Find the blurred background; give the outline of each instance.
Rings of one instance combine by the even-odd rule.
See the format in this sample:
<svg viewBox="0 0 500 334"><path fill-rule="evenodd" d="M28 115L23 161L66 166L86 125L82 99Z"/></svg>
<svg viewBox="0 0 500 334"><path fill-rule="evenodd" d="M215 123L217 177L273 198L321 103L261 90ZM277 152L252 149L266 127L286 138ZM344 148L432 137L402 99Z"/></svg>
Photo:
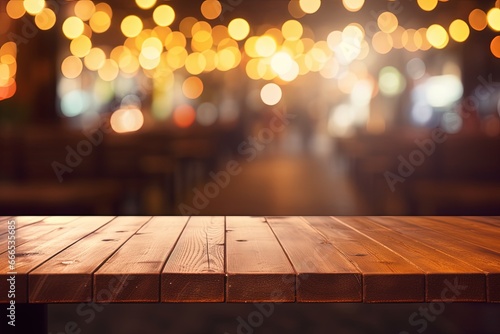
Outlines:
<svg viewBox="0 0 500 334"><path fill-rule="evenodd" d="M263 215L442 214L500 214L500 199L500 7L499 1L443 1L283 0L261 1L230 0L182 1L131 0L121 1L10 0L0 2L0 214L125 214L136 215L177 214Z"/></svg>

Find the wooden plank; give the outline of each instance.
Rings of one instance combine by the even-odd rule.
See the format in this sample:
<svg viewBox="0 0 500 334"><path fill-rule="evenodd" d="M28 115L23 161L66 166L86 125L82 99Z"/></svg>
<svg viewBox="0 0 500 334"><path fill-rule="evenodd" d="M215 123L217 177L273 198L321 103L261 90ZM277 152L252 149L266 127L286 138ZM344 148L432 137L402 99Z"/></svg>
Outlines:
<svg viewBox="0 0 500 334"><path fill-rule="evenodd" d="M138 231L94 273L94 301L99 302L160 302L160 275L164 265L189 217L154 217ZM131 282L132 284L123 284L120 290L111 288L118 282ZM112 295L107 292L113 290Z"/></svg>
<svg viewBox="0 0 500 334"><path fill-rule="evenodd" d="M41 221L27 225L17 225L15 236L15 243L16 247L17 247L29 241L38 239L43 235L51 232L62 227L67 223L78 218L79 217L56 217L46 218ZM7 251L8 238L5 237L0 239L0 254L1 254ZM28 228L21 228L23 227L30 227Z"/></svg>
<svg viewBox="0 0 500 334"><path fill-rule="evenodd" d="M296 302L362 302L362 276L358 269L332 244L325 237L312 227L302 217L266 217L267 221L287 254L297 274L296 286L297 296Z"/></svg>
<svg viewBox="0 0 500 334"><path fill-rule="evenodd" d="M426 301L444 300L442 301L482 302L486 301L486 276L485 272L470 264L449 255L439 250L418 241L410 231L404 234L399 233L377 224L370 220L364 217L338 217L337 220L356 231L382 244L421 269L426 273ZM468 287L461 290L459 295L448 293L442 293L449 290L449 284L456 284L461 287Z"/></svg>
<svg viewBox="0 0 500 334"><path fill-rule="evenodd" d="M55 230L42 236L35 240L31 240L16 248L16 302L25 303L28 301L28 273L52 257L80 239L96 230L109 222L114 217L82 217L66 223L63 227ZM7 297L8 288L6 279L10 276L9 266L7 262L7 257L2 256L0 260L0 303L8 302Z"/></svg>
<svg viewBox="0 0 500 334"><path fill-rule="evenodd" d="M353 262L363 275L363 301L367 303L382 302L423 302L425 298L425 276L422 270L381 244L346 226L337 220L329 217L305 217L306 221L321 233L346 256L349 260Z"/></svg>
<svg viewBox="0 0 500 334"><path fill-rule="evenodd" d="M490 226L475 222L465 222L454 218L456 217L426 217L425 219L417 217L409 217L411 222L418 225L423 226L442 233L447 234L461 240L470 242L482 247L487 248L496 252L500 252L500 229Z"/></svg>
<svg viewBox="0 0 500 334"><path fill-rule="evenodd" d="M150 217L117 217L105 226L91 233L45 262L39 267L29 273L29 302L35 303L88 302L92 300L92 284L94 271L108 258L128 239L150 219ZM119 282L123 284L128 282ZM120 288L115 286L116 290Z"/></svg>
<svg viewBox="0 0 500 334"><path fill-rule="evenodd" d="M465 216L461 218L479 222L480 222L491 225L496 227L500 227L500 216L487 217L485 216Z"/></svg>
<svg viewBox="0 0 500 334"><path fill-rule="evenodd" d="M7 218L1 220L0 225L0 235L7 233L7 222L11 220L15 221L16 230L39 222L46 218L45 216L28 216L18 217L12 216L14 217L5 217ZM3 252L3 248L0 248L0 253Z"/></svg>
<svg viewBox="0 0 500 334"><path fill-rule="evenodd" d="M192 217L189 221L166 264L162 274L162 281L161 288L162 302L223 302L225 298L225 276L224 265L225 221L224 217Z"/></svg>
<svg viewBox="0 0 500 334"><path fill-rule="evenodd" d="M487 302L500 302L500 253L488 249L456 238L445 233L441 233L418 225L418 219L414 219L410 217L369 217L369 219L377 223L400 233L407 234L411 233L414 238L426 244L450 255L456 257L477 267L486 273Z"/></svg>
<svg viewBox="0 0 500 334"><path fill-rule="evenodd" d="M226 217L226 301L231 302L293 302L295 298L295 273L287 257L269 226L263 218L253 217Z"/></svg>

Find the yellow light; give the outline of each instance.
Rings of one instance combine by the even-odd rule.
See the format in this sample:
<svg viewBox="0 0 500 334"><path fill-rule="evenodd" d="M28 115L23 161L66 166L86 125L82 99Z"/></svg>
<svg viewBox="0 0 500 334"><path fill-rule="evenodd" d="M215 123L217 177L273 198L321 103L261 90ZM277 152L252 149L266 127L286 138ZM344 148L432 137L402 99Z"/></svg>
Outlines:
<svg viewBox="0 0 500 334"><path fill-rule="evenodd" d="M348 11L352 12L356 12L360 10L363 7L365 0L342 0L344 6Z"/></svg>
<svg viewBox="0 0 500 334"><path fill-rule="evenodd" d="M276 84L272 83L267 83L261 90L260 95L262 100L266 105L273 106L279 103L282 97L282 91L280 87Z"/></svg>
<svg viewBox="0 0 500 334"><path fill-rule="evenodd" d="M217 53L213 50L209 49L202 52L202 54L204 57L206 61L206 65L204 69L204 72L210 72L216 69L218 62L218 58Z"/></svg>
<svg viewBox="0 0 500 334"><path fill-rule="evenodd" d="M274 71L279 75L283 75L290 71L292 67L293 60L290 56L290 55L285 52L279 52L275 54L274 54L271 59L271 66Z"/></svg>
<svg viewBox="0 0 500 334"><path fill-rule="evenodd" d="M89 54L90 50L92 47L92 43L90 39L86 36L82 35L72 40L70 44L70 50L73 55L82 58Z"/></svg>
<svg viewBox="0 0 500 334"><path fill-rule="evenodd" d="M96 11L92 16L89 22L90 26L95 33L103 33L107 31L110 27L111 23L111 16L107 13L103 11Z"/></svg>
<svg viewBox="0 0 500 334"><path fill-rule="evenodd" d="M161 57L159 55L157 58L151 59L145 57L143 53L142 52L139 56L139 62L141 67L145 70L152 70L158 67L161 61Z"/></svg>
<svg viewBox="0 0 500 334"><path fill-rule="evenodd" d="M490 49L492 53L496 58L500 58L500 36L496 36L492 41L490 45Z"/></svg>
<svg viewBox="0 0 500 334"><path fill-rule="evenodd" d="M381 31L387 33L391 33L397 29L399 23L397 18L393 13L389 12L384 12L379 15L379 16L377 20L378 27L379 27Z"/></svg>
<svg viewBox="0 0 500 334"><path fill-rule="evenodd" d="M422 9L425 11L431 11L436 8L437 4L438 4L438 0L417 0L417 2L421 9Z"/></svg>
<svg viewBox="0 0 500 334"><path fill-rule="evenodd" d="M437 24L432 24L427 30L426 35L427 39L431 45L435 48L440 49L445 48L449 41L448 33L442 26Z"/></svg>
<svg viewBox="0 0 500 334"><path fill-rule="evenodd" d="M206 61L204 57L201 53L197 52L192 52L194 53L189 54L185 61L185 67L188 73L192 74L193 75L197 75L203 72L205 68L206 64Z"/></svg>
<svg viewBox="0 0 500 334"><path fill-rule="evenodd" d="M77 77L81 74L83 67L82 61L77 57L73 56L69 56L63 60L61 67L61 71L63 75L64 76L69 79L73 79Z"/></svg>
<svg viewBox="0 0 500 334"><path fill-rule="evenodd" d="M388 34L383 32L377 32L372 38L372 43L373 49L377 52L381 54L386 54L391 51L392 47L393 47L393 43L391 35Z"/></svg>
<svg viewBox="0 0 500 334"><path fill-rule="evenodd" d="M134 132L139 130L143 126L144 122L144 117L142 113L139 109L119 109L113 113L110 119L110 124L112 128L115 132L120 133Z"/></svg>
<svg viewBox="0 0 500 334"><path fill-rule="evenodd" d="M220 15L222 11L222 7L221 3L217 0L206 0L202 3L201 8L201 12L203 16L207 19L208 19L212 20L216 18Z"/></svg>
<svg viewBox="0 0 500 334"><path fill-rule="evenodd" d="M314 13L320 8L321 4L321 0L299 0L299 4L302 11L307 14L311 14Z"/></svg>
<svg viewBox="0 0 500 334"><path fill-rule="evenodd" d="M469 15L469 23L473 29L477 31L481 31L484 30L488 23L487 22L487 16L485 12L480 9L474 9Z"/></svg>
<svg viewBox="0 0 500 334"><path fill-rule="evenodd" d="M45 6L45 0L24 0L23 3L24 7L26 11L27 12L32 15L35 15L41 12ZM18 1L20 0L16 0Z"/></svg>
<svg viewBox="0 0 500 334"><path fill-rule="evenodd" d="M116 79L119 73L119 69L118 65L114 60L110 59L106 59L102 67L98 69L98 74L101 79L105 81L112 81Z"/></svg>
<svg viewBox="0 0 500 334"><path fill-rule="evenodd" d="M13 19L18 19L22 17L26 12L23 1L15 0L11 0L7 3L6 7L6 11L9 17Z"/></svg>
<svg viewBox="0 0 500 334"><path fill-rule="evenodd" d="M138 7L142 9L149 9L153 7L156 3L156 0L137 0L135 1Z"/></svg>
<svg viewBox="0 0 500 334"><path fill-rule="evenodd" d="M214 42L215 45L217 45L224 39L229 37L229 34L226 26L222 25L218 25L212 28L212 35Z"/></svg>
<svg viewBox="0 0 500 334"><path fill-rule="evenodd" d="M56 21L56 16L54 12L49 8L44 8L41 13L36 14L35 19L35 23L40 30L48 30L52 28L55 25Z"/></svg>
<svg viewBox="0 0 500 334"><path fill-rule="evenodd" d="M69 39L74 39L78 37L83 34L84 28L84 24L83 22L80 18L74 16L67 18L64 22L62 28L64 35Z"/></svg>
<svg viewBox="0 0 500 334"><path fill-rule="evenodd" d="M220 50L217 55L218 57L217 69L220 71L227 71L237 66L239 62L240 61L236 58L240 55L238 49L237 49L233 47L231 47Z"/></svg>
<svg viewBox="0 0 500 334"><path fill-rule="evenodd" d="M172 48L179 46L183 48L187 47L186 46L186 38L182 33L177 31L173 31L172 33L168 35L166 39L164 44L167 50L169 50Z"/></svg>
<svg viewBox="0 0 500 334"><path fill-rule="evenodd" d="M158 38L154 37L150 37L145 40L142 44L141 49L141 55L142 55L146 58L152 60L160 57L161 53L163 49L163 45L162 43Z"/></svg>
<svg viewBox="0 0 500 334"><path fill-rule="evenodd" d="M259 56L264 57L268 57L275 53L277 46L275 41L272 37L264 35L264 36L259 37L255 44L255 48Z"/></svg>
<svg viewBox="0 0 500 334"><path fill-rule="evenodd" d="M188 56L187 50L184 47L180 46L175 46L170 49L167 53L166 60L167 58L167 64L173 69L178 69L184 66L186 60Z"/></svg>
<svg viewBox="0 0 500 334"><path fill-rule="evenodd" d="M99 48L95 47L90 50L88 55L84 57L84 63L87 68L92 71L96 71L104 65L106 58L106 56L103 50Z"/></svg>
<svg viewBox="0 0 500 334"><path fill-rule="evenodd" d="M250 31L250 27L247 21L241 18L236 18L231 21L228 26L228 32L230 36L234 39L238 41L245 39L248 35Z"/></svg>
<svg viewBox="0 0 500 334"><path fill-rule="evenodd" d="M288 20L283 24L281 29L283 37L287 40L294 41L299 40L301 37L303 33L303 28L301 23L295 20Z"/></svg>
<svg viewBox="0 0 500 334"><path fill-rule="evenodd" d="M487 14L487 20L488 24L492 30L496 31L500 31L500 8L495 7L495 8L490 9Z"/></svg>
<svg viewBox="0 0 500 334"><path fill-rule="evenodd" d="M95 6L93 2L89 0L80 0L75 3L74 11L75 15L84 21L88 21L91 18L95 11Z"/></svg>
<svg viewBox="0 0 500 334"><path fill-rule="evenodd" d="M193 51L200 51L200 52L208 50L212 47L213 43L212 35L208 32L203 30L195 33L191 42L191 44Z"/></svg>
<svg viewBox="0 0 500 334"><path fill-rule="evenodd" d="M138 17L134 15L129 15L122 20L121 26L121 30L124 36L133 38L139 35L143 28L143 24L142 20Z"/></svg>
<svg viewBox="0 0 500 334"><path fill-rule="evenodd" d="M450 24L449 31L450 35L455 41L459 42L463 42L469 37L470 31L469 27L465 21L458 19L457 19Z"/></svg>
<svg viewBox="0 0 500 334"><path fill-rule="evenodd" d="M163 27L169 26L174 22L175 18L175 12L171 6L167 5L160 5L154 10L153 14L153 18L156 24Z"/></svg>
<svg viewBox="0 0 500 334"><path fill-rule="evenodd" d="M202 93L204 88L203 83L199 78L195 76L191 76L184 81L182 87L183 94L188 98L191 99L196 99L201 96Z"/></svg>

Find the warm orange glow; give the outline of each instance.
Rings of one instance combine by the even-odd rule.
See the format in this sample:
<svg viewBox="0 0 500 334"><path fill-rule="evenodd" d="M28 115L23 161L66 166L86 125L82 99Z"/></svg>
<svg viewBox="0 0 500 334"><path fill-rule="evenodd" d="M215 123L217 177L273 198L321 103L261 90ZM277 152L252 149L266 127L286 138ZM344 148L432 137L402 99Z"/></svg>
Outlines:
<svg viewBox="0 0 500 334"><path fill-rule="evenodd" d="M173 120L176 126L177 126L181 128L186 128L192 125L194 122L196 118L196 113L193 107L189 105L185 104L181 105L180 105L174 110L173 115Z"/></svg>
<svg viewBox="0 0 500 334"><path fill-rule="evenodd" d="M144 117L141 111L137 109L119 109L113 113L111 117L110 122L112 128L115 132L120 133L134 132L138 130L143 126L144 122Z"/></svg>
<svg viewBox="0 0 500 334"><path fill-rule="evenodd" d="M188 78L183 82L182 89L183 93L187 98L192 99L197 99L202 94L203 90L203 82L198 77L194 76Z"/></svg>
<svg viewBox="0 0 500 334"><path fill-rule="evenodd" d="M217 0L206 0L202 3L201 8L201 12L203 16L207 19L208 19L212 20L216 18L220 15L222 11L222 7L221 3Z"/></svg>
<svg viewBox="0 0 500 334"><path fill-rule="evenodd" d="M492 41L490 45L490 49L492 53L496 58L500 58L500 36L496 36Z"/></svg>
<svg viewBox="0 0 500 334"><path fill-rule="evenodd" d="M485 12L480 9L474 9L469 15L469 23L474 30L481 31L485 29L487 25L487 17Z"/></svg>

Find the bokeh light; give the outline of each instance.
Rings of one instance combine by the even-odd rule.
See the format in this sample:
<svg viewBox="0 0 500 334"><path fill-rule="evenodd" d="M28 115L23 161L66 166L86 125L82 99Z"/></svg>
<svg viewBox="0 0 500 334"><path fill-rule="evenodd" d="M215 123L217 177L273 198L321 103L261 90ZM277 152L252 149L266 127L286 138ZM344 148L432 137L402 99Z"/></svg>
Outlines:
<svg viewBox="0 0 500 334"><path fill-rule="evenodd" d="M191 105L185 104L183 104L176 107L173 113L173 120L175 125L181 128L187 128L191 126L194 122L196 119L196 113L194 109Z"/></svg>
<svg viewBox="0 0 500 334"><path fill-rule="evenodd" d="M432 24L427 30L426 35L427 39L431 45L435 48L439 49L443 49L448 44L449 40L448 34L446 30L441 25L437 24Z"/></svg>
<svg viewBox="0 0 500 334"><path fill-rule="evenodd" d="M228 26L228 32L230 36L234 39L238 41L245 39L248 35L250 31L250 27L248 23L245 19L240 18L236 18L231 21Z"/></svg>
<svg viewBox="0 0 500 334"><path fill-rule="evenodd" d="M156 3L158 1L154 0L135 0L136 3L139 8L144 9L149 9L153 7Z"/></svg>
<svg viewBox="0 0 500 334"><path fill-rule="evenodd" d="M438 0L417 0L417 2L421 9L422 9L425 11L431 11L436 8L437 4L438 4Z"/></svg>
<svg viewBox="0 0 500 334"><path fill-rule="evenodd" d="M124 36L129 37L135 37L139 35L143 28L143 24L142 20L138 17L134 15L129 15L122 20L121 26L121 30Z"/></svg>
<svg viewBox="0 0 500 334"><path fill-rule="evenodd" d="M317 12L321 5L321 0L299 0L300 9L305 13L307 14L311 14Z"/></svg>
<svg viewBox="0 0 500 334"><path fill-rule="evenodd" d="M351 12L356 12L360 10L363 6L365 2L365 0L342 0L343 4L345 8L346 9Z"/></svg>
<svg viewBox="0 0 500 334"><path fill-rule="evenodd" d="M492 53L496 58L500 58L500 36L496 36L491 42L490 47L490 49Z"/></svg>
<svg viewBox="0 0 500 334"><path fill-rule="evenodd" d="M83 67L82 61L78 57L74 56L67 56L63 61L61 67L61 71L63 75L67 78L72 79L77 77L81 74Z"/></svg>
<svg viewBox="0 0 500 334"><path fill-rule="evenodd" d="M120 133L134 132L139 130L143 126L144 122L144 117L141 111L138 109L130 108L132 109L119 109L115 111L112 115L110 119L110 123L112 128L115 132Z"/></svg>
<svg viewBox="0 0 500 334"><path fill-rule="evenodd" d="M490 28L495 31L500 31L500 8L495 7L491 9L490 9L487 14L487 22Z"/></svg>
<svg viewBox="0 0 500 334"><path fill-rule="evenodd" d="M83 21L79 18L75 16L71 16L64 21L62 28L64 35L69 39L74 39L78 37L83 33L84 29L84 25Z"/></svg>
<svg viewBox="0 0 500 334"><path fill-rule="evenodd" d="M469 23L470 25L474 30L481 31L485 29L488 23L487 22L487 17L485 12L480 9L473 9L469 15Z"/></svg>
<svg viewBox="0 0 500 334"><path fill-rule="evenodd" d="M279 103L282 97L282 91L280 87L276 84L272 83L269 83L262 87L260 94L262 100L266 105L273 106Z"/></svg>
<svg viewBox="0 0 500 334"><path fill-rule="evenodd" d="M450 23L449 32L452 39L458 42L463 42L469 37L470 31L468 24L465 21L458 19Z"/></svg>
<svg viewBox="0 0 500 334"><path fill-rule="evenodd" d="M203 83L200 78L199 78L195 76L191 76L184 81L182 87L183 95L190 99L197 99L202 93L204 88Z"/></svg>
<svg viewBox="0 0 500 334"><path fill-rule="evenodd" d="M174 22L175 18L175 12L171 6L167 5L160 5L154 10L153 14L153 18L156 24L163 27L169 26Z"/></svg>
<svg viewBox="0 0 500 334"><path fill-rule="evenodd" d="M216 18L220 15L222 11L222 7L221 3L217 0L205 0L201 5L201 12L203 16L207 19L212 20Z"/></svg>
<svg viewBox="0 0 500 334"><path fill-rule="evenodd" d="M52 28L55 25L56 21L56 15L52 9L48 8L43 8L43 10L39 13L35 15L35 23L37 27L41 30L48 30Z"/></svg>

